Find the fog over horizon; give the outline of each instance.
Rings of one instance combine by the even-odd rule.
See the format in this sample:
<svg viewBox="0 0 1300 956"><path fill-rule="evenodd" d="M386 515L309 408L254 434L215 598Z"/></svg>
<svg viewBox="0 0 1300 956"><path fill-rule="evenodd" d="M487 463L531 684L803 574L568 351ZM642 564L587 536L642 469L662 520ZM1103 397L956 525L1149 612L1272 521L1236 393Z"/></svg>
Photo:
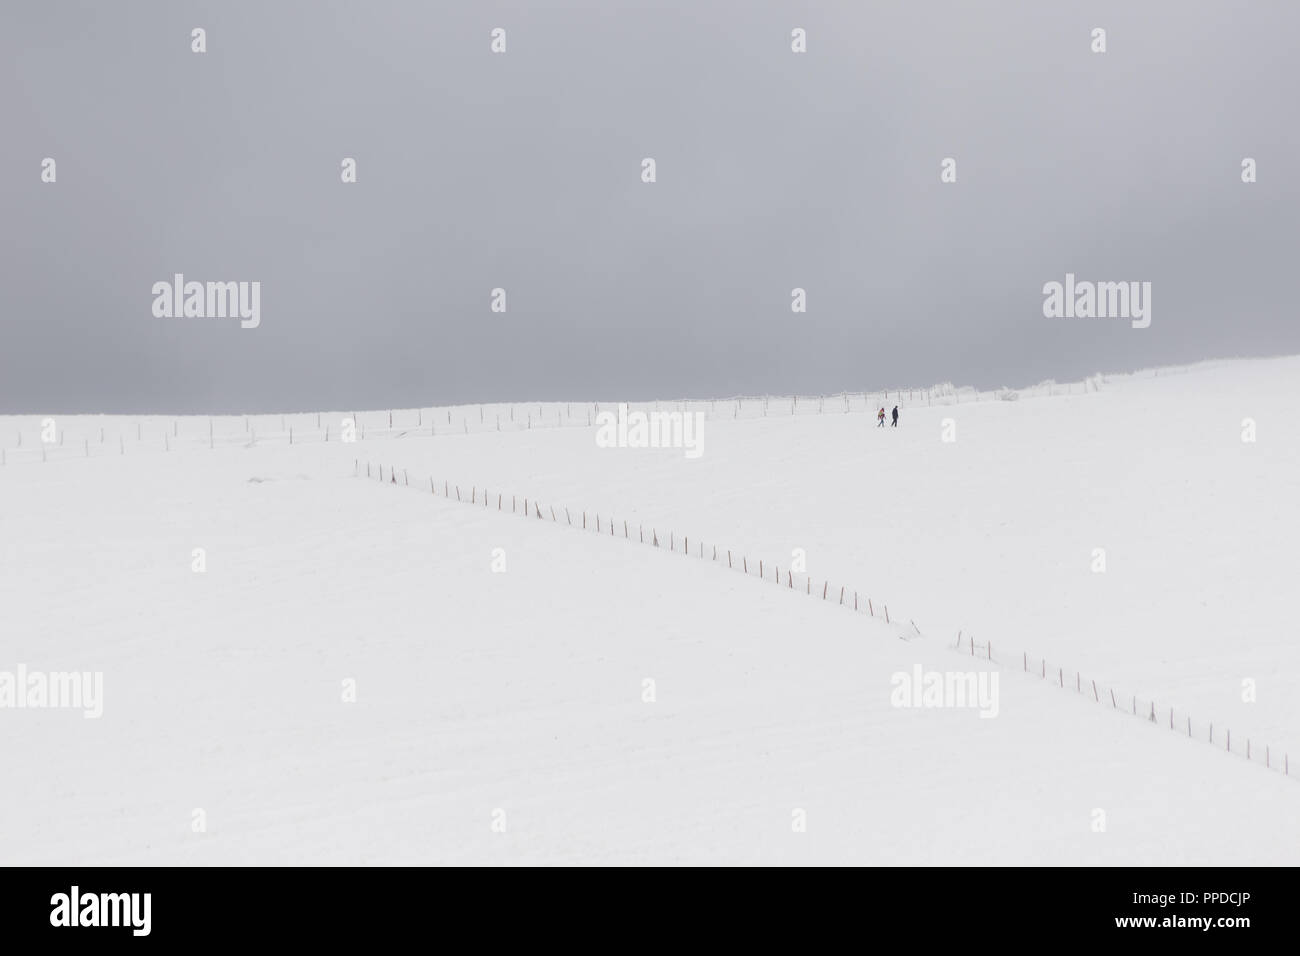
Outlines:
<svg viewBox="0 0 1300 956"><path fill-rule="evenodd" d="M486 2L457 6L394 2L90 2L11 0L0 14L0 414L235 414L531 401L610 401L851 392L946 383L990 389L1213 360L1300 354L1300 328L1286 284L1296 265L1300 147L1293 99L1300 86L1300 5L1094 2L1080 11L1024 2L728 3L721 0ZM1082 281L1151 283L1151 326L1137 329L1125 318L1045 318L1043 287L1070 274ZM189 281L260 283L260 320L156 316L154 286L180 273ZM807 312L792 312L792 289L805 289ZM792 51L792 30L806 30L806 52ZM356 182L342 181L343 160L356 160ZM205 30L206 52L192 51L193 29ZM505 289L506 311L492 311L494 289ZM1105 29L1106 52L1093 52L1095 28ZM655 182L643 182L643 159L654 158ZM505 52L491 49L496 28L505 31ZM957 179L940 181L949 157Z"/></svg>

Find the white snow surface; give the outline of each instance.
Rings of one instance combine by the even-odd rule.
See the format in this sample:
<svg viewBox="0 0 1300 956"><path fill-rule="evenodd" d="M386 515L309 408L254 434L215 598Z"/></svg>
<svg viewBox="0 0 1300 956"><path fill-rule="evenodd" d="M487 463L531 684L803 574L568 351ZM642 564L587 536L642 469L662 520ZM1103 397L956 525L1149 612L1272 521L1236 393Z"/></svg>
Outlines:
<svg viewBox="0 0 1300 956"><path fill-rule="evenodd" d="M357 414L365 438L340 442L344 413L234 417L0 415L0 671L102 672L103 717L66 708L0 708L0 864L26 864L1291 864L1300 863L1300 766L1277 768L1300 757L1300 650L1293 597L1300 524L1300 358L1218 362L1018 391L1016 401L970 390L902 390L900 428L876 429L873 410L900 404L899 393L657 404L707 414L699 460L674 449L598 448L590 402L399 410ZM924 671L988 671L999 676L998 714L892 706L892 675ZM1107 689L1157 709L1156 723L1093 697L1090 680ZM840 586L891 611L892 623L838 606ZM542 506L543 520L510 513L510 496ZM748 576L711 557L715 546L752 565ZM794 548L806 551L808 574L786 577ZM206 550L206 572L192 571L194 548Z"/></svg>

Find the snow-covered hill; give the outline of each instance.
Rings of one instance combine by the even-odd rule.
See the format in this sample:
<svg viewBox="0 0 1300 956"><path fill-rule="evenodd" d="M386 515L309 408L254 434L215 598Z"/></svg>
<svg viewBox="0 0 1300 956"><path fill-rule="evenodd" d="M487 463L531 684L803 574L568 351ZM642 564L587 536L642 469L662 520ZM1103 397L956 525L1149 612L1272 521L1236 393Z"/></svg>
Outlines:
<svg viewBox="0 0 1300 956"><path fill-rule="evenodd" d="M904 389L899 429L874 428L878 395L687 404L706 415L700 459L670 449L598 448L585 403L410 410L359 414L356 442L339 441L348 413L206 419L40 416L0 417L0 602L0 671L102 672L102 718L69 709L0 708L0 752L9 784L0 804L0 863L810 862L905 863L1293 863L1300 843L1299 781L1017 671L1021 650L1131 690L1239 735L1300 756L1300 666L1290 594L1300 522L1300 443L1288 419L1300 396L1300 359L1224 363L1024 391L1017 399ZM551 505L711 543L782 568L803 548L809 577L862 590L920 628L894 626L667 549L571 530ZM898 673L998 674L997 717L969 708L894 707ZM495 511L496 494L545 502L545 521ZM998 648L994 663L952 649L958 629ZM447 501L441 483L493 495L488 509ZM364 475L396 467L399 485Z"/></svg>

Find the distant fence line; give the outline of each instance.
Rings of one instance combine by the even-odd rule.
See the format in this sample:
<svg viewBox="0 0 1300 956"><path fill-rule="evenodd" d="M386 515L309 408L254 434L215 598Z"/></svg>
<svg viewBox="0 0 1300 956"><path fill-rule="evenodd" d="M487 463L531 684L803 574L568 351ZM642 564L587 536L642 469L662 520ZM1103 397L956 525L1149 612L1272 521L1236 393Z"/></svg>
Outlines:
<svg viewBox="0 0 1300 956"><path fill-rule="evenodd" d="M696 538L692 547L691 537L666 528L666 537L659 534L658 528L582 510L541 503L538 499L480 489L474 483L465 487L445 479L440 484L432 477L426 478L431 494L472 506L509 513L563 525L592 533L633 541L716 564L788 590L804 594L852 612L867 615L889 625L900 639L908 640L925 636L913 619L891 615L887 605L851 588L821 579L821 588L813 576L761 559L751 563L746 553ZM948 644L948 650L982 659L1006 669L1016 669L1067 689L1071 673L1075 693L1091 696L1094 701L1184 734L1289 776L1289 754L1238 736L1235 745L1229 727L1197 720L1173 707L1158 706L1153 699L1120 692L1110 685L1083 678L1081 672L1020 652L1020 660L1009 664L1003 656L994 657L993 641L980 641L959 630L955 644ZM408 470L365 462L364 477L385 484L411 487ZM354 459L354 475L361 476L361 459Z"/></svg>
<svg viewBox="0 0 1300 956"><path fill-rule="evenodd" d="M1019 390L981 390L944 385L822 395L751 396L636 402L560 402L496 403L384 411L299 413L244 416L140 416L127 425L132 416L113 416L117 429L92 421L98 416L29 416L34 424L27 430L0 425L0 464L126 455L127 451L163 453L182 448L248 447L269 444L291 445L349 441L344 434L345 422L352 422L352 441L385 440L426 434L430 437L498 432L520 432L538 428L593 427L601 411L615 411L621 403L633 411L700 413L708 420L744 420L826 414L874 413L878 408L957 405L1032 395L1081 394L1101 388L1100 378L1062 384L1050 382ZM70 435L58 426L60 418L77 419L80 426ZM54 441L43 441L42 421L54 422Z"/></svg>

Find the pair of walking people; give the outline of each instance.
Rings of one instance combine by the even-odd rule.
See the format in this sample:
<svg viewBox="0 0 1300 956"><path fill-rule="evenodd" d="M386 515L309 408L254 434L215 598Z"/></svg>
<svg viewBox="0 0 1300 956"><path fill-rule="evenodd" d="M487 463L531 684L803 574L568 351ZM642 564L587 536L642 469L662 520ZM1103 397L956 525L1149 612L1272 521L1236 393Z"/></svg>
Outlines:
<svg viewBox="0 0 1300 956"><path fill-rule="evenodd" d="M881 407L878 413L878 427L884 427L886 418L885 408ZM899 415L898 407L894 406L892 413L892 422L891 427L897 427Z"/></svg>

